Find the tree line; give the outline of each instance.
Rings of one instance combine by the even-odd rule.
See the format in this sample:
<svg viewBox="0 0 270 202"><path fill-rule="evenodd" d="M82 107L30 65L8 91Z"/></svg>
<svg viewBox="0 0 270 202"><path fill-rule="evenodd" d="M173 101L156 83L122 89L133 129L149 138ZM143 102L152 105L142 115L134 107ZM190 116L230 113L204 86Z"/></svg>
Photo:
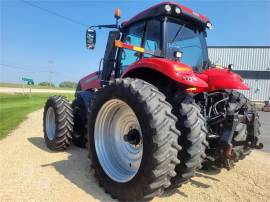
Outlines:
<svg viewBox="0 0 270 202"><path fill-rule="evenodd" d="M61 88L75 88L77 87L77 83L76 82L68 81L64 81L60 83L59 86ZM41 82L37 85L41 86L54 87L55 87L57 86L53 83L52 83L45 81L46 82Z"/></svg>

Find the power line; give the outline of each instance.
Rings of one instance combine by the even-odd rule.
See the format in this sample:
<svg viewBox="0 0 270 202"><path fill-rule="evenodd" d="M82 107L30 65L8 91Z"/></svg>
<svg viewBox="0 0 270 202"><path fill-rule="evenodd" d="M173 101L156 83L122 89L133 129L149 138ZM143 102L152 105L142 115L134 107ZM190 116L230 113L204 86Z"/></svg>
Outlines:
<svg viewBox="0 0 270 202"><path fill-rule="evenodd" d="M71 18L55 12L37 5L30 2L28 1L22 0L20 0L24 3L29 5L30 6L34 7L50 14L66 20L75 24L85 27L89 27L89 25L87 25Z"/></svg>
<svg viewBox="0 0 270 202"><path fill-rule="evenodd" d="M0 63L0 67L1 66L9 68L18 69L27 71L38 72L50 72L46 70L42 70L30 69L21 67L14 65Z"/></svg>
<svg viewBox="0 0 270 202"><path fill-rule="evenodd" d="M47 73L59 75L59 76L74 80L77 80L72 77L73 76L68 76L64 74L57 72L53 71L53 72L50 70L42 70L32 69L20 67L16 65L13 65L0 63L0 68L1 66L13 69L18 69L26 71L29 71L35 73Z"/></svg>

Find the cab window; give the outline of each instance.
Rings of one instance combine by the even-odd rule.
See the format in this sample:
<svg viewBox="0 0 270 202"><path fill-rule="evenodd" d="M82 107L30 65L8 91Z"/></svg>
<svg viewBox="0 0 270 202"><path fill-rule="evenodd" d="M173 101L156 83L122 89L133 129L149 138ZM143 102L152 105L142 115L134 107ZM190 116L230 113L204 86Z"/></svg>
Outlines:
<svg viewBox="0 0 270 202"><path fill-rule="evenodd" d="M144 56L145 57L153 57L153 55L160 55L160 47L161 29L161 22L158 20L152 19L154 20L149 20L147 23L146 30L144 47L146 51L152 53L150 54L145 53Z"/></svg>
<svg viewBox="0 0 270 202"><path fill-rule="evenodd" d="M142 47L142 40L144 31L145 23L139 23L134 25L127 31L127 32L124 37L123 42L130 45ZM140 54L135 51L127 49L122 49L121 55L121 59L120 64L122 72L131 64L135 62L140 59Z"/></svg>

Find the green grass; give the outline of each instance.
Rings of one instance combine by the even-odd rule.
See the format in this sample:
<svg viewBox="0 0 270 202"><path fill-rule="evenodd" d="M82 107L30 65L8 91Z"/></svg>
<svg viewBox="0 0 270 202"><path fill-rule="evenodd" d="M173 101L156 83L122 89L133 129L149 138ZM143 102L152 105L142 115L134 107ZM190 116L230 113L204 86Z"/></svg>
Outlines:
<svg viewBox="0 0 270 202"><path fill-rule="evenodd" d="M0 139L4 138L6 136L20 124L26 118L27 114L43 107L46 101L49 96L53 95L54 94L36 93L32 93L31 95L15 94L8 94L0 93ZM70 100L74 99L73 98L73 94L61 94L65 96Z"/></svg>
<svg viewBox="0 0 270 202"><path fill-rule="evenodd" d="M64 90L75 90L72 88L66 88L56 87L44 86L34 85L32 86L31 87L31 88L36 89L54 89L59 90L57 89ZM22 88L23 86L22 84L12 83L0 83L0 87L4 87L17 88ZM25 85L25 87L29 88L29 86Z"/></svg>

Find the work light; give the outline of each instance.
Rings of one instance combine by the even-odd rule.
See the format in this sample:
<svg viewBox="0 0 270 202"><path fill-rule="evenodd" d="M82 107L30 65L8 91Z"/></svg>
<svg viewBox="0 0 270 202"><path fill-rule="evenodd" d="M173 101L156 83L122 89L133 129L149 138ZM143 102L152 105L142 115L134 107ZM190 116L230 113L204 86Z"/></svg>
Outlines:
<svg viewBox="0 0 270 202"><path fill-rule="evenodd" d="M176 14L180 14L181 13L181 9L179 7L175 7L175 12Z"/></svg>
<svg viewBox="0 0 270 202"><path fill-rule="evenodd" d="M180 59L182 57L183 53L180 51L175 51L174 56L178 59Z"/></svg>
<svg viewBox="0 0 270 202"><path fill-rule="evenodd" d="M165 5L165 7L164 7L167 12L170 12L171 10L171 6L169 5Z"/></svg>
<svg viewBox="0 0 270 202"><path fill-rule="evenodd" d="M212 24L209 22L207 22L206 27L207 25L208 29L212 29Z"/></svg>

